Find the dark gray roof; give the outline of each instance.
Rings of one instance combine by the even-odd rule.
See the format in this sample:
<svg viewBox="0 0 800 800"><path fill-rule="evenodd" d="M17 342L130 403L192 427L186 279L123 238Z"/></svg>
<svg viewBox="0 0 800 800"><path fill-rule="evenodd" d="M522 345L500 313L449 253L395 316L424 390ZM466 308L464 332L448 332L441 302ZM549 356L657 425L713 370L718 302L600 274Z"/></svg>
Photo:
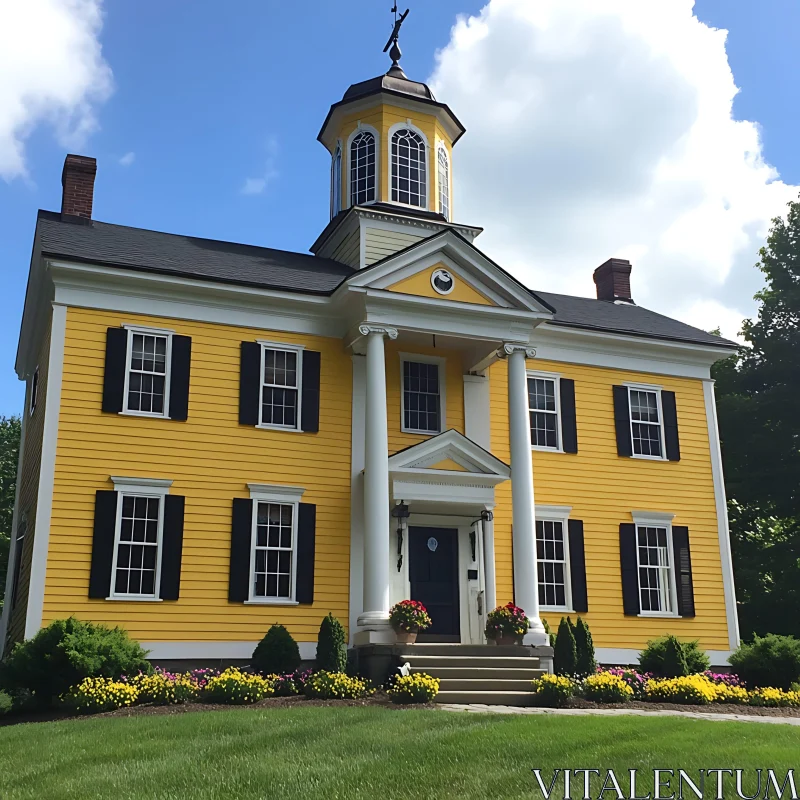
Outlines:
<svg viewBox="0 0 800 800"><path fill-rule="evenodd" d="M614 333L627 334L724 347L737 347L735 343L634 304L612 302L582 297L534 291L531 293L554 309L554 318L551 324L590 329Z"/></svg>
<svg viewBox="0 0 800 800"><path fill-rule="evenodd" d="M435 101L435 97L429 87L423 83L410 80L399 66L393 67L385 74L351 85L344 94L343 100L348 101L356 98L373 94L386 90L409 95L424 100Z"/></svg>
<svg viewBox="0 0 800 800"><path fill-rule="evenodd" d="M165 233L93 221L63 222L59 213L39 211L36 236L43 256L61 257L79 261L202 279L308 293L330 294L354 269L344 264L316 256L268 248Z"/></svg>

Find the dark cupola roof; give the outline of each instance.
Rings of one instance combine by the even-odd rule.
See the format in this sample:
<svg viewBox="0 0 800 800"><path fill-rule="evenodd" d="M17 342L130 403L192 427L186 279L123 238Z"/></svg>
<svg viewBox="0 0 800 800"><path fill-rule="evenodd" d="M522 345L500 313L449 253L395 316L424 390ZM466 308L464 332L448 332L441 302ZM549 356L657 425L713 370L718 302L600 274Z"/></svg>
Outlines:
<svg viewBox="0 0 800 800"><path fill-rule="evenodd" d="M344 94L343 101L348 101L385 91L408 95L416 99L437 102L431 90L426 84L410 80L399 65L393 65L386 74L351 85Z"/></svg>

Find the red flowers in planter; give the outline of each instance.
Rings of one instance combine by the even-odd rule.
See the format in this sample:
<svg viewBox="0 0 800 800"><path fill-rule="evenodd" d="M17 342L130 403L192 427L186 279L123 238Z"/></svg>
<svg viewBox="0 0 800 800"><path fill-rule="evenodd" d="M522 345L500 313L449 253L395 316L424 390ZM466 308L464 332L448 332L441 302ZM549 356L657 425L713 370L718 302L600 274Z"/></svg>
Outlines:
<svg viewBox="0 0 800 800"><path fill-rule="evenodd" d="M424 605L418 601L410 600L403 600L393 606L390 610L390 624L396 632L414 633L427 628L433 623Z"/></svg>
<svg viewBox="0 0 800 800"><path fill-rule="evenodd" d="M511 602L504 606L498 607L488 613L485 632L488 639L494 639L506 636L519 637L527 633L530 623L523 609L516 606Z"/></svg>

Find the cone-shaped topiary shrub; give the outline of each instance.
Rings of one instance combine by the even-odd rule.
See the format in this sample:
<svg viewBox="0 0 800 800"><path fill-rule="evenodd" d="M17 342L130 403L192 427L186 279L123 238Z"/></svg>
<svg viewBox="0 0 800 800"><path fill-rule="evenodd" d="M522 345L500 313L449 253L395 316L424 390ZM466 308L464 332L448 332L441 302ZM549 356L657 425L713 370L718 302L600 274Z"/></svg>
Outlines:
<svg viewBox="0 0 800 800"><path fill-rule="evenodd" d="M252 667L265 675L274 674L283 674L293 672L299 667L301 660L298 645L284 626L277 624L272 626L262 640L256 647L252 657Z"/></svg>
<svg viewBox="0 0 800 800"><path fill-rule="evenodd" d="M554 670L556 674L571 676L575 674L577 665L577 652L575 639L570 622L567 618L562 617L556 637L554 649Z"/></svg>
<svg viewBox="0 0 800 800"><path fill-rule="evenodd" d="M647 642L646 646L639 656L640 671L662 677L668 677L664 663L666 655L667 641L671 636L667 635ZM687 668L687 674L701 673L709 669L710 661L706 653L699 646L697 641L680 642Z"/></svg>
<svg viewBox="0 0 800 800"><path fill-rule="evenodd" d="M682 677L688 675L689 671L686 657L682 643L673 635L668 635L666 641L662 671L664 676L668 678Z"/></svg>
<svg viewBox="0 0 800 800"><path fill-rule="evenodd" d="M316 669L336 673L345 672L347 665L347 650L344 630L339 620L329 613L321 622L316 653Z"/></svg>
<svg viewBox="0 0 800 800"><path fill-rule="evenodd" d="M593 674L597 667L592 637L588 626L582 618L578 617L577 623L575 627L575 635L577 656L576 663L576 674L583 676L587 676Z"/></svg>

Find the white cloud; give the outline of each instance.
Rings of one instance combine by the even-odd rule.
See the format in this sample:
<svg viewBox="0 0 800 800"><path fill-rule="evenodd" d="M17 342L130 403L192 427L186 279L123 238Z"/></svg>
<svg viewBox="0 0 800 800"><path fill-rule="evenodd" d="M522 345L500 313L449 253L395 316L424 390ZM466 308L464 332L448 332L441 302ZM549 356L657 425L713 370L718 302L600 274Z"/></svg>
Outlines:
<svg viewBox="0 0 800 800"><path fill-rule="evenodd" d="M634 263L633 290L637 302L709 330L720 325L724 334L735 337L742 319L755 311L752 296L763 280L753 266L772 217L785 213L785 204L798 196L798 188L780 182L776 169L764 161L757 123L732 119L732 106L736 88L725 50L726 32L709 28L693 15L693 0L491 0L477 17L459 18L430 78L437 97L450 105L468 129L455 151L456 219L487 228L476 243L527 284L540 290L593 295L592 270L610 256L627 257Z"/></svg>
<svg viewBox="0 0 800 800"><path fill-rule="evenodd" d="M278 145L277 140L274 136L267 139L266 145L267 155L264 165L263 171L259 176L247 178L240 190L241 194L248 195L258 195L263 193L268 185L277 177L279 173L277 169L276 162L278 151Z"/></svg>
<svg viewBox="0 0 800 800"><path fill-rule="evenodd" d="M130 166L134 163L136 156L135 152L130 151L132 152L128 152L119 159L119 165L126 167Z"/></svg>
<svg viewBox="0 0 800 800"><path fill-rule="evenodd" d="M25 141L38 124L47 123L53 127L59 144L68 148L80 148L97 125L94 108L111 94L113 86L111 70L103 58L98 37L102 26L102 0L0 0L0 175L7 181L26 174Z"/></svg>

